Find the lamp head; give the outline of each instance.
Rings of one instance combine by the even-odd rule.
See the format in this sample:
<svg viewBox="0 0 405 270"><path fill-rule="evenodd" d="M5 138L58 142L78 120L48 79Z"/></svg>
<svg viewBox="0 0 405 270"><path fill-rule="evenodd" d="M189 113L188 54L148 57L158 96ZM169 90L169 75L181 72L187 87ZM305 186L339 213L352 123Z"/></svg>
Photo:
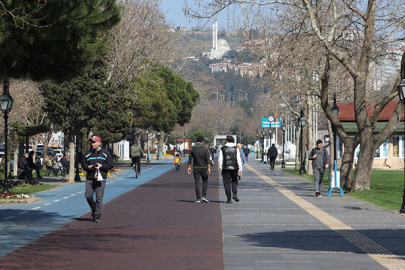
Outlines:
<svg viewBox="0 0 405 270"><path fill-rule="evenodd" d="M405 104L405 79L403 79L400 84L399 84L397 88L400 100L401 100L401 102Z"/></svg>

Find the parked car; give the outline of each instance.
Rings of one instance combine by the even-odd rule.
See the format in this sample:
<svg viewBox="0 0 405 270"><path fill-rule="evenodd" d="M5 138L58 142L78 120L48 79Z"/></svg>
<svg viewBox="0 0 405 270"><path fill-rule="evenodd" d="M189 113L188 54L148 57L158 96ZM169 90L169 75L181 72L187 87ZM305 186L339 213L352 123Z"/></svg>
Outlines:
<svg viewBox="0 0 405 270"><path fill-rule="evenodd" d="M63 156L63 150L61 149L54 149L54 155L57 159L58 162Z"/></svg>

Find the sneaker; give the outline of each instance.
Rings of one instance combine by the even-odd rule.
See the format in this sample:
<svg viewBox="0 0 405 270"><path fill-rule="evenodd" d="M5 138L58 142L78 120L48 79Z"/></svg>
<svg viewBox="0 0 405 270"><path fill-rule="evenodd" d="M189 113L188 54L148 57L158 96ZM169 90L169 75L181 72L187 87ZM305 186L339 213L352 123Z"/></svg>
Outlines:
<svg viewBox="0 0 405 270"><path fill-rule="evenodd" d="M100 217L95 217L94 220L95 223L101 223Z"/></svg>
<svg viewBox="0 0 405 270"><path fill-rule="evenodd" d="M239 198L236 196L231 197L237 202L239 202Z"/></svg>
<svg viewBox="0 0 405 270"><path fill-rule="evenodd" d="M318 197L322 197L322 195L320 193Z"/></svg>
<svg viewBox="0 0 405 270"><path fill-rule="evenodd" d="M209 203L209 199L208 201L207 199L203 197L201 200L201 201L205 203Z"/></svg>
<svg viewBox="0 0 405 270"><path fill-rule="evenodd" d="M200 200L196 200L195 203L201 203L201 201Z"/></svg>
<svg viewBox="0 0 405 270"><path fill-rule="evenodd" d="M316 197L320 196L319 195L319 191L316 191L315 194Z"/></svg>
<svg viewBox="0 0 405 270"><path fill-rule="evenodd" d="M231 198L230 200L229 198L226 203L229 204L233 203L232 202Z"/></svg>
<svg viewBox="0 0 405 270"><path fill-rule="evenodd" d="M141 172L139 172L138 175L141 175Z"/></svg>

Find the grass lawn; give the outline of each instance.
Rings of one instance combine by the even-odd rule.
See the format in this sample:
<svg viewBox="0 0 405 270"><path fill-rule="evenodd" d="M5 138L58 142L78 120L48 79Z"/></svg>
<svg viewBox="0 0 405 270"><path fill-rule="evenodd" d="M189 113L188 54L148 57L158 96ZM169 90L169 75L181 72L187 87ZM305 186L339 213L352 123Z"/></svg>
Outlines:
<svg viewBox="0 0 405 270"><path fill-rule="evenodd" d="M34 185L25 184L15 187L9 189L10 192L14 194L30 194L38 192L52 189L57 187L60 185L55 185L45 184L46 183L42 184ZM40 170L41 175L45 175L46 174L46 170ZM36 178L36 173L37 172L33 171L33 177ZM11 177L13 177L13 173L11 173Z"/></svg>
<svg viewBox="0 0 405 270"><path fill-rule="evenodd" d="M402 197L404 189L404 171L374 170L373 170L371 175L370 190L358 191L353 192L349 193L344 189L345 195L349 195L372 203L390 210L397 211L401 208L403 197ZM328 187L330 186L330 182L328 178L328 169L326 169L323 180L323 185ZM284 171L297 175L299 175L299 171L292 169L284 169ZM313 181L313 177L305 174L300 176Z"/></svg>
<svg viewBox="0 0 405 270"><path fill-rule="evenodd" d="M15 194L30 194L38 192L52 189L58 187L58 185L53 185L45 184L39 185L41 184L35 185L31 185L25 184L25 185L14 187L8 190L12 193Z"/></svg>

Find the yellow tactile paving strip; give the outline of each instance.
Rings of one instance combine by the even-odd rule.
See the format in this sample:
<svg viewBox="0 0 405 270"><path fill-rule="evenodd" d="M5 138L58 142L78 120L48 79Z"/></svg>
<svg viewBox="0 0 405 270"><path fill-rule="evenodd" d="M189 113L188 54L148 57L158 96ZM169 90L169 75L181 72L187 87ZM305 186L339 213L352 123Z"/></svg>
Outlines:
<svg viewBox="0 0 405 270"><path fill-rule="evenodd" d="M259 172L246 163L245 166L269 184L273 186L286 197L295 203L304 210L320 221L331 229L335 231L362 250L369 256L384 267L388 269L405 269L405 261L398 256L381 246L344 223L302 198L269 177Z"/></svg>

